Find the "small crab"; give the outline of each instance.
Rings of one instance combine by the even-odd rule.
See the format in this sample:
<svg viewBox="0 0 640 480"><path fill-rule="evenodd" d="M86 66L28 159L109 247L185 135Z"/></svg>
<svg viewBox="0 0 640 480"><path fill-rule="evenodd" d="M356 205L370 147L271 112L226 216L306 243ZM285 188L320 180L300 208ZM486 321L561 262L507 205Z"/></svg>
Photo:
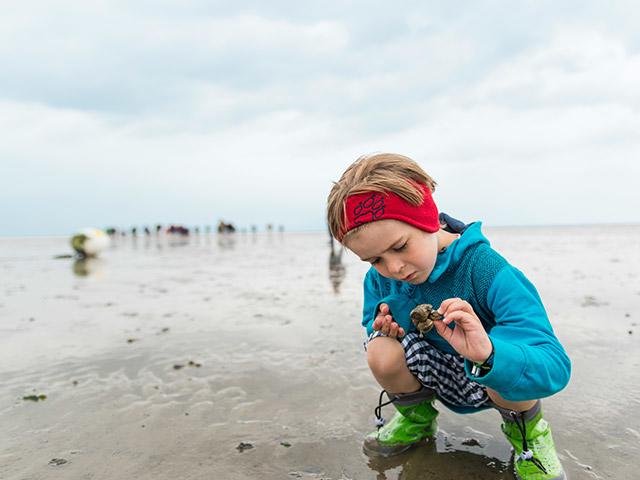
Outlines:
<svg viewBox="0 0 640 480"><path fill-rule="evenodd" d="M434 309L431 304L420 304L413 309L410 314L410 318L418 330L421 338L424 338L424 334L432 329L434 320L442 320L444 317Z"/></svg>

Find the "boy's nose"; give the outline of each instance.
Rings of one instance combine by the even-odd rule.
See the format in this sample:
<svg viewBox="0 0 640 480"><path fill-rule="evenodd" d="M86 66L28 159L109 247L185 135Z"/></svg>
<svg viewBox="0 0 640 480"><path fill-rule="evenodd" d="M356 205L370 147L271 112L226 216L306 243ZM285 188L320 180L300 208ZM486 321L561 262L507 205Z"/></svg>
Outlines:
<svg viewBox="0 0 640 480"><path fill-rule="evenodd" d="M399 260L393 262L389 265L389 269L391 273L397 275L401 274L402 271L405 266L403 262Z"/></svg>

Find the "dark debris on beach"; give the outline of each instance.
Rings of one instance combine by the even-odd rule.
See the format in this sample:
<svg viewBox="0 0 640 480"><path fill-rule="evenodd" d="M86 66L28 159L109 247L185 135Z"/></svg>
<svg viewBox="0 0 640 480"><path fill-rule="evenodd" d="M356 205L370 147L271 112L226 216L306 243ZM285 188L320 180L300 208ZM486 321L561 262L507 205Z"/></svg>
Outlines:
<svg viewBox="0 0 640 480"><path fill-rule="evenodd" d="M23 398L22 399L26 401L31 401L35 402L42 401L46 400L47 396L43 394L39 394L41 395L31 395L23 396Z"/></svg>
<svg viewBox="0 0 640 480"><path fill-rule="evenodd" d="M240 442L236 448L240 453L244 452L244 451L249 449L253 449L255 447L250 443L244 442Z"/></svg>
<svg viewBox="0 0 640 480"><path fill-rule="evenodd" d="M173 367L175 370L179 370L185 367L185 366L189 366L199 368L203 365L202 364L191 360L186 364L188 365L178 364L174 364Z"/></svg>

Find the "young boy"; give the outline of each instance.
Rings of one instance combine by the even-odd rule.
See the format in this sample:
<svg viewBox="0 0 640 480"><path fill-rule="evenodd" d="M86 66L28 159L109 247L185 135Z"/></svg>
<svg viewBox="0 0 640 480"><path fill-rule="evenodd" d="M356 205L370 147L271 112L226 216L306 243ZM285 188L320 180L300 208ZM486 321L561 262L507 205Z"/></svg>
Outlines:
<svg viewBox="0 0 640 480"><path fill-rule="evenodd" d="M492 249L482 233L480 223L462 224L439 212L431 196L436 184L413 160L401 155L385 153L362 157L352 164L333 187L328 198L328 222L332 236L372 266L364 279L364 306L362 323L368 332L367 357L370 370L391 401L383 404L381 395L376 412L378 430L365 438L364 451L371 455L394 455L435 434L437 411L433 405L435 398L455 412L468 413L488 408L497 408L503 419L502 430L513 447L516 476L524 480L565 478L552 438L549 425L542 417L540 398L555 394L567 385L570 374L570 361L554 333L536 289L523 274ZM418 304L432 304L444 318L433 322L433 328L421 337L410 319L410 313ZM388 403L393 403L397 410L393 419L385 425L379 411Z"/></svg>

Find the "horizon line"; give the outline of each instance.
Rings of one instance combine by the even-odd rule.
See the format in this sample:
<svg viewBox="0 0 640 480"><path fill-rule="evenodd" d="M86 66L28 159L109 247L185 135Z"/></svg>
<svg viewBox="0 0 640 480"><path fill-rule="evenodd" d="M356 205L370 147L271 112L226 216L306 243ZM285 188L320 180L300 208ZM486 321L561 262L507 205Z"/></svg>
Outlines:
<svg viewBox="0 0 640 480"><path fill-rule="evenodd" d="M489 224L482 222L485 227L490 228L568 228L591 227L605 226L609 227L640 226L640 221L634 222L605 222L595 223L591 222L585 223L560 223L538 224ZM277 228L270 231L265 229L256 231L251 231L250 229L238 230L231 234L271 234L294 233L328 233L326 228L298 229L280 231ZM65 234L61 233L23 234L0 234L0 238L41 238L62 237L71 236L82 229ZM202 231L198 233L190 233L190 235L218 235L219 232L212 230L210 232ZM137 233L137 237L153 236L157 235L153 230L149 236L142 231ZM119 232L125 231L128 237L131 237L130 230L118 230ZM187 227L191 229L196 227ZM162 234L167 234L163 231Z"/></svg>

